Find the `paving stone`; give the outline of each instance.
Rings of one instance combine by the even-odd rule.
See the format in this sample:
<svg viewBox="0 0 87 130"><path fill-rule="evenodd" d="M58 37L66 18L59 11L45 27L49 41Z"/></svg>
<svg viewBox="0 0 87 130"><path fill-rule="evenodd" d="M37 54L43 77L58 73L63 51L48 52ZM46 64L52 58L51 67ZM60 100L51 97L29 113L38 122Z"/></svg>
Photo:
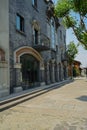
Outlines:
<svg viewBox="0 0 87 130"><path fill-rule="evenodd" d="M85 79L81 79L79 80L75 79L74 82L67 84L59 88L53 90L27 101L9 109L4 111L0 113L0 129L3 130L87 130L87 102L86 100L84 101L79 98L87 95L87 83Z"/></svg>

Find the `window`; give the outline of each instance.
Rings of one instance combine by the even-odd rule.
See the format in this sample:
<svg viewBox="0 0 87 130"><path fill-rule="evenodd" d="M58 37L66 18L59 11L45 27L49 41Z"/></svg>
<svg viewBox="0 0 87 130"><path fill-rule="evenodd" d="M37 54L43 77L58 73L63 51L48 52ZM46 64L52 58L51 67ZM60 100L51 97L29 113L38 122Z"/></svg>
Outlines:
<svg viewBox="0 0 87 130"><path fill-rule="evenodd" d="M38 30L34 29L34 44L36 44L37 46L38 42Z"/></svg>
<svg viewBox="0 0 87 130"><path fill-rule="evenodd" d="M51 42L52 42L51 46L54 50L55 46L55 24L54 20L51 19Z"/></svg>
<svg viewBox="0 0 87 130"><path fill-rule="evenodd" d="M24 32L24 18L22 17L18 14L17 13L16 20L16 26L17 30Z"/></svg>
<svg viewBox="0 0 87 130"><path fill-rule="evenodd" d="M32 0L32 2L33 6L37 8L37 0Z"/></svg>

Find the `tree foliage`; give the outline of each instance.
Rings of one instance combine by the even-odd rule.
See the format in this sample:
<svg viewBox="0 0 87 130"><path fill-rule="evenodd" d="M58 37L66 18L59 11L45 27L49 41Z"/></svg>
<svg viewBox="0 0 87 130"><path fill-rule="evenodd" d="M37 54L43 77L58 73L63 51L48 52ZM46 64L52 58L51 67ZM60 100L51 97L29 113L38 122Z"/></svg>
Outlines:
<svg viewBox="0 0 87 130"><path fill-rule="evenodd" d="M80 69L75 67L73 69L73 75L74 77L79 76L80 76Z"/></svg>
<svg viewBox="0 0 87 130"><path fill-rule="evenodd" d="M87 48L87 0L58 0L58 1L55 7L55 15L58 17L63 18L64 25L68 28L72 28L74 32L74 33L78 40L85 48L86 50Z"/></svg>
<svg viewBox="0 0 87 130"><path fill-rule="evenodd" d="M69 64L72 64L74 59L76 56L76 55L78 52L77 46L75 45L73 41L71 42L69 42L71 43L67 45L67 51L66 49L67 53Z"/></svg>

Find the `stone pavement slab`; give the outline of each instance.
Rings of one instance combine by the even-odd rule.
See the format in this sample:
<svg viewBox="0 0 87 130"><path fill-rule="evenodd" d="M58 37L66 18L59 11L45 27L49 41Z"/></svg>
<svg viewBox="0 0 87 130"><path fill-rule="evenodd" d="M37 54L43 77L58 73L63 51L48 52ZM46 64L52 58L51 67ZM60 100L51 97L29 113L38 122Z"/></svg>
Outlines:
<svg viewBox="0 0 87 130"><path fill-rule="evenodd" d="M7 110L0 113L0 129L3 130L87 130L87 80L85 79L76 79L75 81L69 84L67 84L59 88L53 89L53 90L49 92L32 99L27 101Z"/></svg>

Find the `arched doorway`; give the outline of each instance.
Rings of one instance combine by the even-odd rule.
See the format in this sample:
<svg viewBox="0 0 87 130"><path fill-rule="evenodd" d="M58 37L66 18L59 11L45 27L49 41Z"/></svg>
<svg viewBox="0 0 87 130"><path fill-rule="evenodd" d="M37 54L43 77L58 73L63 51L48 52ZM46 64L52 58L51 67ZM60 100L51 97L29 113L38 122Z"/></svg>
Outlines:
<svg viewBox="0 0 87 130"><path fill-rule="evenodd" d="M29 87L34 86L40 85L41 81L42 82L40 78L43 70L45 69L42 66L43 60L40 54L34 49L30 47L25 46L20 48L14 52L14 61L15 65L14 63L15 77L15 86L17 87L21 86L22 83L22 87L25 89L28 89Z"/></svg>
<svg viewBox="0 0 87 130"><path fill-rule="evenodd" d="M38 82L39 82L39 62L36 58L31 55L27 54L23 54L20 58L20 60L22 67L21 65L22 77L22 82L23 82L25 86L31 86Z"/></svg>

